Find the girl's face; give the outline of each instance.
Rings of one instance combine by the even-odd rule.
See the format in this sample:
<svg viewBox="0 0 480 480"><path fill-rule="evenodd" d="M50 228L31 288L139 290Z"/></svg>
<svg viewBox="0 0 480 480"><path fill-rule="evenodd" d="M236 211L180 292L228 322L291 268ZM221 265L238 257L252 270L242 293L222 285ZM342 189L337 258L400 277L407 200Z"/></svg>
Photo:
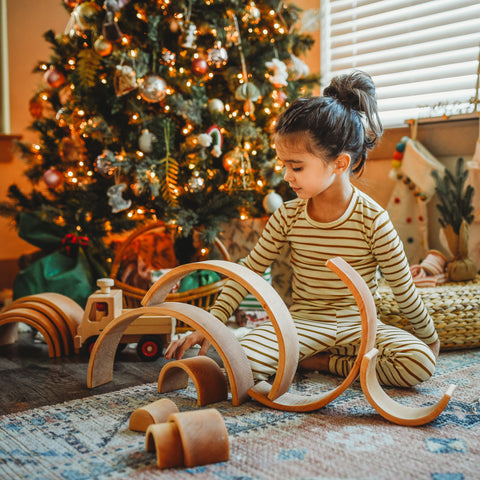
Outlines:
<svg viewBox="0 0 480 480"><path fill-rule="evenodd" d="M278 158L285 168L284 179L301 199L309 199L320 195L333 185L337 177L336 173L335 162L327 163L325 159L312 153L307 149L306 140L301 138L298 142L294 142L292 138L285 138L285 136L277 136L275 142L276 149Z"/></svg>

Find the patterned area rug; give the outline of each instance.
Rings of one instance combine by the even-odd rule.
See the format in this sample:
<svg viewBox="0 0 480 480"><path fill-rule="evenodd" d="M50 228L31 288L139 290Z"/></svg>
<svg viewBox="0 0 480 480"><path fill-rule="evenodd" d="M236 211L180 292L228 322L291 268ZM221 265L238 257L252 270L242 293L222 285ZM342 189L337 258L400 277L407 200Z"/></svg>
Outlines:
<svg viewBox="0 0 480 480"><path fill-rule="evenodd" d="M128 479L182 479L217 480L282 479L403 479L461 480L480 478L480 350L442 353L434 379L413 390L389 389L388 394L403 403L410 405L425 405L437 401L451 382L457 385L452 401L436 420L423 427L403 427L390 423L378 415L368 403L357 383L329 405L313 413L290 413L268 409L253 401L234 408L228 401L207 406L217 408L223 416L229 433L231 459L227 462L186 469L158 470L154 453L145 452L144 434L130 431L127 422L132 411L160 398L154 383L10 415L0 418L0 479L62 479L85 480L115 478ZM291 389L306 395L333 388L337 381L329 376L310 374L298 376ZM187 388L167 395L183 411L196 409L196 393L192 384Z"/></svg>

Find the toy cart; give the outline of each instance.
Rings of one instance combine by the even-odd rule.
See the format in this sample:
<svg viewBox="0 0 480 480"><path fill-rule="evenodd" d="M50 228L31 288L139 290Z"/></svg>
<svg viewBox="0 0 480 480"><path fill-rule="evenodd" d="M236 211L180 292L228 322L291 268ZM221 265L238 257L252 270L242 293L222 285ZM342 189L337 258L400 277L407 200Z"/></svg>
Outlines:
<svg viewBox="0 0 480 480"><path fill-rule="evenodd" d="M115 284L112 278L96 280L100 289L88 298L82 321L77 330L77 334L74 338L75 348L90 353L96 340L107 324L124 312L122 290L110 288ZM127 329L122 337L121 348L130 343L137 343L137 354L144 361L154 361L161 355L163 346L168 344L175 331L175 318L164 316L147 316L143 315L134 321Z"/></svg>

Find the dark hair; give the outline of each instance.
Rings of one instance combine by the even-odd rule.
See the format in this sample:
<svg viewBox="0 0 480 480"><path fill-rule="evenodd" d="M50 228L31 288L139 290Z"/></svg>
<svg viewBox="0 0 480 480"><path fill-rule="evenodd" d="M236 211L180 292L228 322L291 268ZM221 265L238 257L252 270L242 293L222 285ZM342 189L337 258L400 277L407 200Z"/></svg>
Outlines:
<svg viewBox="0 0 480 480"><path fill-rule="evenodd" d="M275 137L282 135L303 132L307 133L310 141L309 148L313 154L318 149L327 157L327 161L334 159L343 152L351 154L351 168L353 173L359 175L363 172L367 155L367 151L373 148L383 133L383 129L379 118L375 93L375 86L372 79L367 73L359 71L334 77L329 86L325 88L321 97L298 98L281 115L277 121L275 129Z"/></svg>

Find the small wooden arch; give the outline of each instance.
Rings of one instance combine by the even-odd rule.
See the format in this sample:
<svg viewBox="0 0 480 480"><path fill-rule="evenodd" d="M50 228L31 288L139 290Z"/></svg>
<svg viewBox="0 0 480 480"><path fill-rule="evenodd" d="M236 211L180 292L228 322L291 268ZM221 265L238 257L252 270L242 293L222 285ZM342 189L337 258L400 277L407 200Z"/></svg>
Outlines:
<svg viewBox="0 0 480 480"><path fill-rule="evenodd" d="M61 347L59 334L52 322L42 313L26 308L21 308L19 307L2 313L0 316L0 334L10 335L11 327L7 325L21 322L30 326L41 333L44 338L48 348L50 358L59 357L62 355L62 347Z"/></svg>
<svg viewBox="0 0 480 480"><path fill-rule="evenodd" d="M321 408L339 396L356 378L360 369L360 365L365 352L374 347L376 335L376 326L377 320L375 303L371 293L366 283L356 270L340 257L336 257L326 262L327 267L336 273L347 286L353 295L359 308L362 332L358 355L350 372L341 384L331 391L307 397L288 392L273 401L267 396L270 386L266 381L260 382L250 389L248 393L252 398L269 407L281 410L306 412Z"/></svg>
<svg viewBox="0 0 480 480"><path fill-rule="evenodd" d="M158 389L159 393L163 393L184 388L187 386L189 377L192 381L197 391L197 402L198 406L203 406L228 399L228 386L226 378L220 367L212 358L203 355L169 362L161 370L158 380Z"/></svg>
<svg viewBox="0 0 480 480"><path fill-rule="evenodd" d="M271 401L283 394L289 389L297 368L299 355L299 350L297 334L291 315L283 300L275 289L259 275L242 265L222 260L208 260L210 261L197 262L179 266L162 276L149 290L142 301L144 306L152 306L163 302L173 286L187 274L200 269L212 270L231 278L247 289L260 303L269 316L277 335L279 350L279 361L277 371L272 385L268 385L268 391L264 393Z"/></svg>
<svg viewBox="0 0 480 480"><path fill-rule="evenodd" d="M253 377L247 357L235 336L228 328L211 314L193 305L173 302L166 302L157 306L141 307L124 313L108 324L95 343L90 356L87 378L87 387L92 388L107 383L113 379L113 367L116 350L124 331L134 320L142 315L157 316L170 316L178 319L195 329L200 331L211 343L221 357L229 378L233 405L238 405L249 399L247 391L253 384Z"/></svg>
<svg viewBox="0 0 480 480"><path fill-rule="evenodd" d="M378 352L377 348L373 348L364 355L361 366L360 378L362 390L369 402L381 416L394 423L402 425L415 426L426 424L438 417L448 404L456 387L455 385L450 385L444 395L436 404L422 407L411 407L398 403L387 395L379 383L376 373L376 359Z"/></svg>

